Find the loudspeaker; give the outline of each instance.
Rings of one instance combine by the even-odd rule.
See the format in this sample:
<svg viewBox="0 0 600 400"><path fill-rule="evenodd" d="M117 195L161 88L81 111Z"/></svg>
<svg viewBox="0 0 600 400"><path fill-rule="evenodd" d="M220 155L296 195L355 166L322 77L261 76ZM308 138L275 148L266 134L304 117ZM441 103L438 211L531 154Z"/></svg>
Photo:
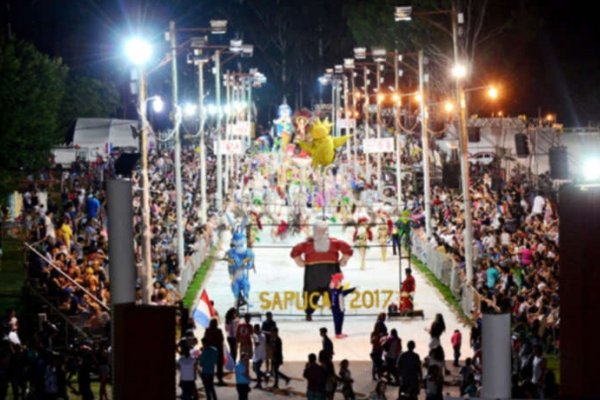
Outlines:
<svg viewBox="0 0 600 400"><path fill-rule="evenodd" d="M468 142L480 142L481 137L480 136L480 127L469 127L467 128L468 136Z"/></svg>
<svg viewBox="0 0 600 400"><path fill-rule="evenodd" d="M515 135L515 145L518 158L519 157L526 157L530 155L529 144L528 138L526 134L520 133L519 133Z"/></svg>
<svg viewBox="0 0 600 400"><path fill-rule="evenodd" d="M553 147L549 149L550 172L551 178L554 179L564 180L569 179L569 173L568 156L567 149L563 146L559 147Z"/></svg>
<svg viewBox="0 0 600 400"><path fill-rule="evenodd" d="M448 162L443 165L442 174L442 181L444 185L448 188L457 189L459 188L460 180L460 164L457 162Z"/></svg>
<svg viewBox="0 0 600 400"><path fill-rule="evenodd" d="M115 162L114 166L116 175L120 175L126 177L130 177L133 169L135 168L135 165L140 158L140 153L122 153L119 157Z"/></svg>

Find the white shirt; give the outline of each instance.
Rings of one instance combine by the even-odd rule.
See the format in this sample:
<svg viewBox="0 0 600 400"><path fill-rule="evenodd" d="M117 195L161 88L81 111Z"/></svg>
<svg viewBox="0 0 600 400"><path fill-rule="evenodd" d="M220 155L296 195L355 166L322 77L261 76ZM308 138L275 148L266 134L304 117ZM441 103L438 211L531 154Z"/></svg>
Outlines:
<svg viewBox="0 0 600 400"><path fill-rule="evenodd" d="M543 197L539 195L534 198L534 199L532 211L532 214L542 214L545 205L545 201Z"/></svg>
<svg viewBox="0 0 600 400"><path fill-rule="evenodd" d="M533 371L532 378L531 382L534 384L538 384L540 381L542 377L542 371L541 364L543 360L543 357L534 356L533 363Z"/></svg>
<svg viewBox="0 0 600 400"><path fill-rule="evenodd" d="M195 381L195 370L194 372L195 364L195 359L190 356L181 356L178 361L178 366L180 370L180 381Z"/></svg>
<svg viewBox="0 0 600 400"><path fill-rule="evenodd" d="M255 362L262 361L266 359L266 339L264 334L261 333L253 335L253 340L255 345L253 357L252 361Z"/></svg>

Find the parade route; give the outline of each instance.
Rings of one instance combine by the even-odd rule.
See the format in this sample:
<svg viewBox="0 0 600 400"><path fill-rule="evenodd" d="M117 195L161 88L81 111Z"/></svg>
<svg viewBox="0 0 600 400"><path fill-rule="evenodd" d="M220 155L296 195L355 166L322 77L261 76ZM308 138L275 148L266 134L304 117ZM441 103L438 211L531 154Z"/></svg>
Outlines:
<svg viewBox="0 0 600 400"><path fill-rule="evenodd" d="M398 257L392 255L392 247L388 247L388 258L386 262L381 261L380 249L376 247L367 250L365 270L361 270L357 251L343 270L347 283L352 287L356 286L358 291L346 297L346 312L344 331L349 337L340 340L334 339L332 317L329 308L315 311L312 322L305 321L304 312L297 307L302 305L303 268L297 267L289 256L291 247L305 238L302 234L290 237L283 241L273 241L266 228L259 234L260 240L254 246L256 273L250 271L251 289L250 301L252 312L260 312L263 316L266 311L271 311L279 327L284 346L285 361L305 361L309 353L321 350L320 327L327 327L334 342L336 361L345 358L352 360L369 360L370 347L369 338L378 313L386 311L389 300L398 303L399 278L398 273ZM459 329L463 335L462 358L471 356L472 352L468 345L469 327L460 322L436 290L417 270L412 269L416 281L415 308L424 310L424 317L404 318L385 321L389 329L396 328L403 343L404 349L408 340L415 340L416 350L423 358L428 352L429 334L424 330L431 325L436 313L442 313L446 324L446 332L441 338L447 360L452 357L450 337L454 329ZM221 317L221 324L227 310L234 302L230 288L226 262L218 259L203 284ZM340 238L352 243L352 227L343 232L340 226L331 226L329 236ZM203 330L199 327L197 335L202 336ZM409 265L404 261L403 270Z"/></svg>

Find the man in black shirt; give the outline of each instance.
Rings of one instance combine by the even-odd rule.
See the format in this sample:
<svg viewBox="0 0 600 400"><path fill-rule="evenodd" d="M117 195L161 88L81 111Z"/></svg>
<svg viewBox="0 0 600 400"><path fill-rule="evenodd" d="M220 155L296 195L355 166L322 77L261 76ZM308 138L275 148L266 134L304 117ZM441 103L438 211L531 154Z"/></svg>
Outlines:
<svg viewBox="0 0 600 400"><path fill-rule="evenodd" d="M401 378L401 385L399 391L399 398L404 398L403 395L410 399L418 399L419 385L422 379L422 374L421 363L419 355L414 352L415 346L415 342L411 340L407 343L408 350L400 355L398 362L398 371Z"/></svg>
<svg viewBox="0 0 600 400"><path fill-rule="evenodd" d="M332 341L328 338L327 333L327 328L323 327L321 328L320 329L320 334L322 338L322 349L329 358L331 360L333 359L334 351L333 345Z"/></svg>

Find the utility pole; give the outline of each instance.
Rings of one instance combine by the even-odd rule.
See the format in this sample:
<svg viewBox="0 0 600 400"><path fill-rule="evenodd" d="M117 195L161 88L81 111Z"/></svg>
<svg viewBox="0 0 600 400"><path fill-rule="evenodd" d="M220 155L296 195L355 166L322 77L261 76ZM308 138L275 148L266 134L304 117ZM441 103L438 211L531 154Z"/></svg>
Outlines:
<svg viewBox="0 0 600 400"><path fill-rule="evenodd" d="M222 211L223 207L223 180L222 175L221 142L221 87L220 64L220 50L216 49L214 57L215 61L215 89L217 113L216 136L217 173L217 182L216 205L217 211Z"/></svg>
<svg viewBox="0 0 600 400"><path fill-rule="evenodd" d="M463 82L458 76L456 79L456 98L458 107L458 125L461 173L461 180L463 203L465 226L463 233L465 256L466 277L468 286L472 283L473 275L473 260L472 249L473 233L471 203L469 188L470 180L470 175L468 159L468 150L466 114L466 102ZM453 45L455 66L459 65L458 33L457 32L458 16L456 6L456 2L453 0L451 13L452 23Z"/></svg>
<svg viewBox="0 0 600 400"><path fill-rule="evenodd" d="M145 304L150 304L152 289L152 278L153 274L151 254L151 241L149 191L148 166L148 143L146 91L146 79L144 71L140 67L139 72L139 82L138 99L140 107L141 120L140 129L141 172L142 184L142 220L143 224L142 237L142 274L141 278L142 290L142 302Z"/></svg>
<svg viewBox="0 0 600 400"><path fill-rule="evenodd" d="M427 95L426 97L424 82L424 57L423 50L418 51L419 77L419 91L421 95L420 109L421 121L422 143L422 150L424 197L426 233L428 239L432 236L431 228L431 195L430 172L430 166L429 157L430 153L429 144L428 119L428 113L426 107Z"/></svg>
<svg viewBox="0 0 600 400"><path fill-rule="evenodd" d="M370 104L369 100L368 83L368 69L365 65L363 73L364 87L365 104L364 102L364 119L365 117L364 129L363 150L364 148L364 140L369 139L369 115L370 117L369 108ZM365 152L364 153L366 161L366 183L370 185L371 177L370 154Z"/></svg>
<svg viewBox="0 0 600 400"><path fill-rule="evenodd" d="M394 125L396 141L396 188L397 206L399 213L402 209L402 187L401 164L401 139L400 135L401 131L400 127L400 115L399 115L401 104L401 97L399 91L399 64L398 66L399 58L398 51L394 50L394 90L398 100L394 102L393 108L394 112Z"/></svg>
<svg viewBox="0 0 600 400"><path fill-rule="evenodd" d="M180 119L178 105L178 86L177 63L177 48L175 22L170 20L169 31L169 35L171 51L172 81L172 102L174 106L173 112L175 148L174 147L175 157L176 205L177 235L177 250L178 266L180 271L184 269L185 264L184 251L184 244L183 230L184 226L182 204L182 190L181 167L181 142L178 118Z"/></svg>
<svg viewBox="0 0 600 400"><path fill-rule="evenodd" d="M377 96L376 101L376 122L377 126L376 129L377 139L381 139L381 114L380 85L381 63L377 62L376 65L376 82L377 80L376 89ZM377 152L376 158L377 164L377 190L380 197L382 194L383 183L381 159L381 153Z"/></svg>
<svg viewBox="0 0 600 400"><path fill-rule="evenodd" d="M206 143L204 127L204 78L203 73L204 65L204 61L197 61L199 81L198 103L199 117L200 148L200 178L201 200L201 206L200 215L202 223L207 223L207 181L206 158Z"/></svg>

